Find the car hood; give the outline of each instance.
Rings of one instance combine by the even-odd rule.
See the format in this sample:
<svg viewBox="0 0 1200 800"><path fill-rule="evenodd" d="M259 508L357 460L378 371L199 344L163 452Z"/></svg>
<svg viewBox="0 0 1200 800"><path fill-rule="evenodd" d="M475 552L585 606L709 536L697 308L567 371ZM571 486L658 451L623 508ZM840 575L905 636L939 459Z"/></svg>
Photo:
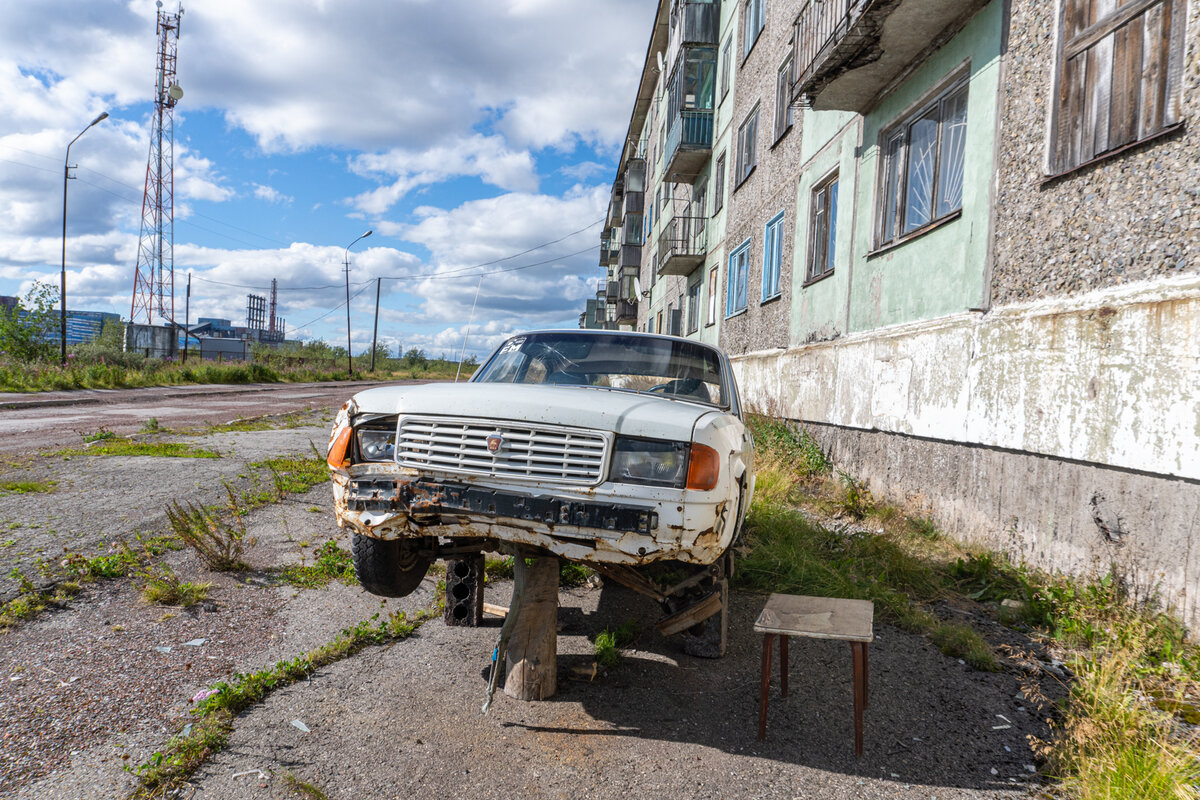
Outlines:
<svg viewBox="0 0 1200 800"><path fill-rule="evenodd" d="M544 423L610 431L623 435L690 442L697 421L703 416L720 412L711 406L684 401L592 387L527 385L490 383L444 383L373 388L356 394L352 400L359 413L399 413L417 415L456 416L533 423Z"/></svg>

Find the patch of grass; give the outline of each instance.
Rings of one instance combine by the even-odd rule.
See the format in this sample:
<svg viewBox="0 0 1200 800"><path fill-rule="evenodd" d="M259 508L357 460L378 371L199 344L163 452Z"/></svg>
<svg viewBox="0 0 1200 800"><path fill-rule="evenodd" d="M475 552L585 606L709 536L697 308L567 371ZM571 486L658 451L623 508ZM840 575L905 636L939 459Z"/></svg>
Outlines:
<svg viewBox="0 0 1200 800"><path fill-rule="evenodd" d="M160 424L157 418L152 416L144 422L140 430L143 433L155 433L160 431Z"/></svg>
<svg viewBox="0 0 1200 800"><path fill-rule="evenodd" d="M838 510L847 515L857 520L861 520L874 509L874 500L866 484L847 473L839 470L838 475L843 488L842 493L837 502Z"/></svg>
<svg viewBox="0 0 1200 800"><path fill-rule="evenodd" d="M619 662L620 656L620 651L628 647L636 639L637 631L636 620L628 619L615 629L607 628L596 635L593 641L594 655L595 660L600 666L607 667L615 666Z"/></svg>
<svg viewBox="0 0 1200 800"><path fill-rule="evenodd" d="M147 602L170 606L189 607L206 599L212 583L195 583L182 580L170 567L164 564L157 569L145 572L145 581L141 590L141 596Z"/></svg>
<svg viewBox="0 0 1200 800"><path fill-rule="evenodd" d="M328 797L324 791L307 781L302 780L289 771L283 773L284 784L298 796L312 800L328 800Z"/></svg>
<svg viewBox="0 0 1200 800"><path fill-rule="evenodd" d="M125 577L141 564L141 557L126 542L115 542L110 545L107 553L89 558L79 553L68 553L62 562L68 574L79 580L90 580L104 578L111 579Z"/></svg>
<svg viewBox="0 0 1200 800"><path fill-rule="evenodd" d="M371 646L396 642L407 638L434 614L425 609L409 619L402 611L380 620L378 614L344 631L334 640L292 660L278 662L273 666L249 674L237 673L229 681L215 684L212 694L198 702L192 712L198 719L187 735L177 735L139 767L126 768L138 775L139 785L133 797L140 798L161 797L184 782L208 757L225 746L235 716L252 705L261 701L273 691L308 677L312 672Z"/></svg>
<svg viewBox="0 0 1200 800"><path fill-rule="evenodd" d="M762 458L788 465L798 477L805 478L827 474L833 465L814 438L802 427L791 422L758 415L749 415L748 425L754 437L756 459Z"/></svg>
<svg viewBox="0 0 1200 800"><path fill-rule="evenodd" d="M511 580L514 578L514 570L512 557L505 557L485 556L485 583L490 581Z"/></svg>
<svg viewBox="0 0 1200 800"><path fill-rule="evenodd" d="M39 591L32 588L0 606L0 631L5 631L31 618L47 608L65 606L72 596L81 591L79 583L72 581L66 581L61 583L51 591Z"/></svg>
<svg viewBox="0 0 1200 800"><path fill-rule="evenodd" d="M116 433L102 426L97 431L88 433L80 434L85 443L89 443L113 439L116 437Z"/></svg>
<svg viewBox="0 0 1200 800"><path fill-rule="evenodd" d="M978 670L994 672L1001 668L991 647L976 630L968 625L953 623L936 623L930 632L930 638L945 655L962 659L969 665Z"/></svg>
<svg viewBox="0 0 1200 800"><path fill-rule="evenodd" d="M589 567L577 563L563 560L560 561L559 576L559 584L561 588L568 588L581 586L587 583L588 579L597 573Z"/></svg>
<svg viewBox="0 0 1200 800"><path fill-rule="evenodd" d="M271 476L273 486L278 496L302 493L329 480L329 472L325 459L317 455L312 457L292 456L275 457L251 466L267 469Z"/></svg>
<svg viewBox="0 0 1200 800"><path fill-rule="evenodd" d="M49 493L54 491L58 482L51 480L43 481L12 481L0 483L0 490L18 494Z"/></svg>
<svg viewBox="0 0 1200 800"><path fill-rule="evenodd" d="M328 540L314 552L314 562L311 566L301 565L289 566L282 571L281 575L289 583L300 588L320 588L326 586L331 580L338 580L347 585L357 584L353 563L352 554L338 545L334 540Z"/></svg>
<svg viewBox="0 0 1200 800"><path fill-rule="evenodd" d="M185 443L167 442L136 442L126 439L107 439L85 449L66 449L49 454L62 457L85 456L146 456L172 458L221 458L220 454L214 451L193 446Z"/></svg>
<svg viewBox="0 0 1200 800"><path fill-rule="evenodd" d="M168 519L174 533L182 542L193 549L210 569L217 571L242 571L249 568L242 559L247 545L254 543L247 535L244 518L244 512L232 487L225 484L228 497L225 512L175 501L167 508Z"/></svg>

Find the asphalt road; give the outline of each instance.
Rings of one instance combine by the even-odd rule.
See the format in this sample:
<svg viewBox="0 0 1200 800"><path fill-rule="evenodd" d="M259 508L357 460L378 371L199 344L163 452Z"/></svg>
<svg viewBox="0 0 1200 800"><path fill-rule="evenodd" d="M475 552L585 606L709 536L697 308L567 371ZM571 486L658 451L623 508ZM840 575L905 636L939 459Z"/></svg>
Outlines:
<svg viewBox="0 0 1200 800"><path fill-rule="evenodd" d="M82 434L95 432L102 427L121 435L137 432L153 416L163 427L174 428L226 422L245 417L311 410L336 411L354 392L380 384L369 382L310 383L229 385L202 385L106 390L83 390L29 393L8 393L0 396L0 452L25 452L80 444Z"/></svg>

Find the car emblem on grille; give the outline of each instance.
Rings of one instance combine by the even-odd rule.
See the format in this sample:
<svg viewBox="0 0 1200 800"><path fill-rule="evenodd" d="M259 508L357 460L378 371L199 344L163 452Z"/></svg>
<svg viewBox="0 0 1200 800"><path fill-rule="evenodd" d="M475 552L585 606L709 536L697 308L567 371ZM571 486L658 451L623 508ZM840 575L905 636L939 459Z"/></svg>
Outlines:
<svg viewBox="0 0 1200 800"><path fill-rule="evenodd" d="M487 437L486 442L488 451L493 454L498 453L503 445L503 439L500 433L493 433Z"/></svg>

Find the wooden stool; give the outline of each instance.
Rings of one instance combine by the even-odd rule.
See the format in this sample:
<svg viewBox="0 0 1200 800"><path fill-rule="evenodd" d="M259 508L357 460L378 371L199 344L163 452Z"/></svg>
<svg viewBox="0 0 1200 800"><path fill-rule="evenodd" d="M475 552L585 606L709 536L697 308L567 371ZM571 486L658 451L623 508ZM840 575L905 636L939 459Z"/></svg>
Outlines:
<svg viewBox="0 0 1200 800"><path fill-rule="evenodd" d="M857 757L862 757L863 741L863 709L867 706L868 684L868 645L873 639L873 605L870 601L777 594L772 594L754 626L754 631L764 633L761 680L758 739L765 739L773 640L780 636L780 670L781 696L788 695L788 644L790 636L849 641L852 654L855 751Z"/></svg>

